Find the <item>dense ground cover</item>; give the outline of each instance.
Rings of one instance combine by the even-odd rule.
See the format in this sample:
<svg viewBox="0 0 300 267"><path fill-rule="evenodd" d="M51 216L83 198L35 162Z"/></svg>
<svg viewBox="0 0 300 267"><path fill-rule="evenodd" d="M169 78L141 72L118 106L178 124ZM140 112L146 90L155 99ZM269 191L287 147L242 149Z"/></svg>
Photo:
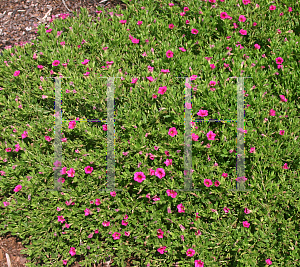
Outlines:
<svg viewBox="0 0 300 267"><path fill-rule="evenodd" d="M32 261L45 266L71 266L75 255L86 255L87 266L109 255L116 255L115 263L123 267L125 257L132 254L140 258L135 266L169 266L177 261L182 266L283 266L299 265L299 182L299 87L299 4L241 1L176 2L160 1L133 1L128 1L128 11L106 17L100 8L98 21L91 21L85 9L77 19L72 20L65 14L53 20L50 28L39 27L40 37L31 45L5 50L0 65L1 148L0 153L0 195L2 196L0 233L12 232L28 242L31 235L32 245L27 245ZM236 176L237 80L229 78L243 76L253 78L244 80L245 100L245 162L246 186L253 192L234 192ZM52 78L58 75L69 78L61 78L63 167L61 184L68 192L44 191L53 188L54 120L55 85ZM115 188L125 190L109 192L97 190L106 188L107 118L107 80L99 77L121 77L114 79L115 115ZM193 175L193 187L202 191L177 191L184 188L184 148L185 80L179 77L190 77L192 91ZM233 120L233 122L196 122L197 119Z"/></svg>

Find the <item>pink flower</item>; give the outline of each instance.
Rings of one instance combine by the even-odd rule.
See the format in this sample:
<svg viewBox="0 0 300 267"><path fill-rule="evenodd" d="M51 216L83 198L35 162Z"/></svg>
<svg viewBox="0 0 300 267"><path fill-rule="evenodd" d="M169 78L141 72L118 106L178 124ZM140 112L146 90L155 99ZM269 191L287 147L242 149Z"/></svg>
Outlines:
<svg viewBox="0 0 300 267"><path fill-rule="evenodd" d="M220 183L217 179L215 182L215 186L217 187L221 184Z"/></svg>
<svg viewBox="0 0 300 267"><path fill-rule="evenodd" d="M206 110L198 110L200 111L196 114L199 116L203 117L208 116L208 111Z"/></svg>
<svg viewBox="0 0 300 267"><path fill-rule="evenodd" d="M177 135L177 131L175 127L171 127L173 128L170 128L168 134L173 137L176 135Z"/></svg>
<svg viewBox="0 0 300 267"><path fill-rule="evenodd" d="M102 125L104 131L107 131L107 125L105 124L106 125Z"/></svg>
<svg viewBox="0 0 300 267"><path fill-rule="evenodd" d="M247 35L247 31L242 29L238 32L240 32L240 34L245 35Z"/></svg>
<svg viewBox="0 0 300 267"><path fill-rule="evenodd" d="M254 153L255 151L255 147L251 147L250 149L250 153Z"/></svg>
<svg viewBox="0 0 300 267"><path fill-rule="evenodd" d="M199 136L193 133L192 134L192 140L194 141L198 141Z"/></svg>
<svg viewBox="0 0 300 267"><path fill-rule="evenodd" d="M126 236L130 236L130 232L125 231L124 234Z"/></svg>
<svg viewBox="0 0 300 267"><path fill-rule="evenodd" d="M239 21L241 22L245 22L246 21L246 17L242 15L239 17Z"/></svg>
<svg viewBox="0 0 300 267"><path fill-rule="evenodd" d="M223 209L225 213L228 213L229 211L230 210L226 207L223 208Z"/></svg>
<svg viewBox="0 0 300 267"><path fill-rule="evenodd" d="M68 177L74 177L75 173L75 170L72 168L70 168L70 170L66 172L68 175Z"/></svg>
<svg viewBox="0 0 300 267"><path fill-rule="evenodd" d="M157 237L159 238L163 238L164 231L163 233L162 229L158 229L157 232Z"/></svg>
<svg viewBox="0 0 300 267"><path fill-rule="evenodd" d="M87 166L88 167L84 167L86 168L84 169L86 174L88 174L92 173L93 169L93 167Z"/></svg>
<svg viewBox="0 0 300 267"><path fill-rule="evenodd" d="M108 221L104 221L102 224L103 226L108 227L110 224L110 222Z"/></svg>
<svg viewBox="0 0 300 267"><path fill-rule="evenodd" d="M58 66L60 63L60 61L58 60L54 60L52 64L54 66Z"/></svg>
<svg viewBox="0 0 300 267"><path fill-rule="evenodd" d="M283 96L285 95L279 95L281 99L281 101L286 102L287 102L287 99Z"/></svg>
<svg viewBox="0 0 300 267"><path fill-rule="evenodd" d="M14 192L17 192L21 190L22 188L22 186L21 185L17 185L14 190Z"/></svg>
<svg viewBox="0 0 300 267"><path fill-rule="evenodd" d="M224 178L228 177L228 174L227 173L223 173L222 175Z"/></svg>
<svg viewBox="0 0 300 267"><path fill-rule="evenodd" d="M172 165L172 159L168 159L164 162L166 165L167 166Z"/></svg>
<svg viewBox="0 0 300 267"><path fill-rule="evenodd" d="M272 5L269 7L269 10L275 10L276 8L276 6Z"/></svg>
<svg viewBox="0 0 300 267"><path fill-rule="evenodd" d="M131 82L131 83L136 84L136 83L138 80L138 78L133 78Z"/></svg>
<svg viewBox="0 0 300 267"><path fill-rule="evenodd" d="M15 71L13 75L15 76L19 76L20 72L18 69L17 71Z"/></svg>
<svg viewBox="0 0 300 267"><path fill-rule="evenodd" d="M245 213L246 214L250 214L252 212L247 208L246 207L244 211Z"/></svg>
<svg viewBox="0 0 300 267"><path fill-rule="evenodd" d="M276 58L276 64L282 64L284 60L280 57Z"/></svg>
<svg viewBox="0 0 300 267"><path fill-rule="evenodd" d="M66 265L67 265L67 260L63 260L63 264Z"/></svg>
<svg viewBox="0 0 300 267"><path fill-rule="evenodd" d="M160 247L160 248L156 250L161 254L163 254L168 251L165 251L166 247L167 246L162 246L164 247Z"/></svg>
<svg viewBox="0 0 300 267"><path fill-rule="evenodd" d="M111 194L110 195L114 197L116 196L116 192L114 191L109 193Z"/></svg>
<svg viewBox="0 0 300 267"><path fill-rule="evenodd" d="M169 153L169 151L165 151L166 156L170 156Z"/></svg>
<svg viewBox="0 0 300 267"><path fill-rule="evenodd" d="M265 260L267 265L271 265L272 263L273 262L269 259L268 259L266 260Z"/></svg>
<svg viewBox="0 0 300 267"><path fill-rule="evenodd" d="M140 183L144 181L146 178L146 177L143 172L136 172L134 175L134 180Z"/></svg>
<svg viewBox="0 0 300 267"><path fill-rule="evenodd" d="M129 223L123 220L122 221L122 225L127 226L128 224Z"/></svg>
<svg viewBox="0 0 300 267"><path fill-rule="evenodd" d="M90 60L86 59L82 62L80 63L83 65L87 65Z"/></svg>
<svg viewBox="0 0 300 267"><path fill-rule="evenodd" d="M163 168L157 168L155 172L155 177L156 175L159 179L163 179L161 178L165 177L165 172Z"/></svg>
<svg viewBox="0 0 300 267"><path fill-rule="evenodd" d="M173 57L174 53L170 50L169 49L166 53L167 58L169 58Z"/></svg>
<svg viewBox="0 0 300 267"><path fill-rule="evenodd" d="M171 198L175 198L177 196L177 192L173 191L175 190L169 190L169 189L165 192L167 192L167 195L173 197Z"/></svg>
<svg viewBox="0 0 300 267"><path fill-rule="evenodd" d="M63 216L57 216L58 218L58 222L59 222L63 223L65 220Z"/></svg>
<svg viewBox="0 0 300 267"><path fill-rule="evenodd" d="M67 173L66 172L67 167L63 167L60 173L61 173L62 175Z"/></svg>
<svg viewBox="0 0 300 267"><path fill-rule="evenodd" d="M177 205L178 212L181 213L185 213L185 209L184 211L185 207L182 205L184 204L181 204Z"/></svg>
<svg viewBox="0 0 300 267"><path fill-rule="evenodd" d="M162 95L167 91L167 87L165 86L161 87L159 87L158 94L161 94Z"/></svg>
<svg viewBox="0 0 300 267"><path fill-rule="evenodd" d="M212 185L212 181L209 179L204 179L204 185L208 187L210 187Z"/></svg>
<svg viewBox="0 0 300 267"><path fill-rule="evenodd" d="M23 140L25 138L29 136L28 135L27 131L24 131L22 135L21 136Z"/></svg>
<svg viewBox="0 0 300 267"><path fill-rule="evenodd" d="M72 256L76 255L76 252L74 247L71 247L69 252L71 255Z"/></svg>
<svg viewBox="0 0 300 267"><path fill-rule="evenodd" d="M275 110L271 109L269 113L270 116L275 116L276 113Z"/></svg>
<svg viewBox="0 0 300 267"><path fill-rule="evenodd" d="M247 228L249 228L250 225L251 224L246 221L243 221L243 226Z"/></svg>
<svg viewBox="0 0 300 267"><path fill-rule="evenodd" d="M121 234L117 232L116 232L112 235L114 240L120 239Z"/></svg>
<svg viewBox="0 0 300 267"><path fill-rule="evenodd" d="M289 169L289 166L288 168L287 164L286 162L282 168L285 169Z"/></svg>
<svg viewBox="0 0 300 267"><path fill-rule="evenodd" d="M215 81L211 81L210 80L209 85L212 86L216 85L216 82Z"/></svg>
<svg viewBox="0 0 300 267"><path fill-rule="evenodd" d="M196 29L192 29L191 32L193 34L198 34L199 31Z"/></svg>
<svg viewBox="0 0 300 267"><path fill-rule="evenodd" d="M70 121L69 124L68 128L73 129L74 129L74 128L76 125L76 121Z"/></svg>
<svg viewBox="0 0 300 267"><path fill-rule="evenodd" d="M254 45L255 49L260 49L261 47L257 44Z"/></svg>
<svg viewBox="0 0 300 267"><path fill-rule="evenodd" d="M279 133L280 135L284 135L285 130L284 132L284 130L280 130Z"/></svg>
<svg viewBox="0 0 300 267"><path fill-rule="evenodd" d="M90 209L87 209L87 208L83 211L85 212L85 216L87 216L91 214Z"/></svg>
<svg viewBox="0 0 300 267"><path fill-rule="evenodd" d="M215 140L215 138L216 134L215 134L211 131L210 130L207 134L208 141L209 140Z"/></svg>
<svg viewBox="0 0 300 267"><path fill-rule="evenodd" d="M203 262L200 260L195 260L194 264L195 262L195 267L204 267L204 262Z"/></svg>
<svg viewBox="0 0 300 267"><path fill-rule="evenodd" d="M195 250L191 249L188 249L186 253L186 254L188 257L192 257L195 253Z"/></svg>

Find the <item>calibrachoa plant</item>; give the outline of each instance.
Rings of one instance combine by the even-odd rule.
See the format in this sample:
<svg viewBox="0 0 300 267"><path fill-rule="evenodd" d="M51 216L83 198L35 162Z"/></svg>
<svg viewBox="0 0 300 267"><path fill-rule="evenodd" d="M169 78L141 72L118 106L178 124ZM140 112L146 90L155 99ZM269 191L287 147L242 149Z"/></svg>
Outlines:
<svg viewBox="0 0 300 267"><path fill-rule="evenodd" d="M54 266L70 266L83 254L87 267L108 256L117 256L112 266L125 266L125 259L133 255L138 259L137 266L173 266L175 262L181 266L216 266L222 263L229 266L297 265L299 254L298 246L299 212L298 190L299 164L299 29L294 25L299 25L299 2L290 5L255 2L249 0L225 1L220 0L173 2L164 1L123 0L127 5L127 10L115 10L107 13L98 6L98 19L92 22L86 9L82 10L81 19L71 19L67 13L51 19L49 27L41 25L37 28L40 41L18 47L6 47L0 65L0 106L5 105L1 121L0 158L1 234L11 232L25 239L32 237L33 241L25 251L31 261L27 266L50 264ZM114 120L115 189L105 191L108 173L107 142L109 126L106 120L108 112L107 87L112 85L103 78L120 76L114 79ZM192 109L192 170L193 188L201 191L181 191L184 187L185 109ZM62 161L53 159L57 149L53 124L57 85L49 77L61 77L62 122L61 127ZM231 77L253 77L244 80L245 126L237 129L237 80ZM245 147L245 177L236 178L237 151L236 144L237 131L244 133ZM60 168L58 181L66 191L44 191L52 188L55 168ZM237 181L243 179L252 192L233 192ZM191 89L193 101L185 103L185 87ZM184 79L175 77L190 77L189 83ZM211 119L219 120L215 122L199 121Z"/></svg>

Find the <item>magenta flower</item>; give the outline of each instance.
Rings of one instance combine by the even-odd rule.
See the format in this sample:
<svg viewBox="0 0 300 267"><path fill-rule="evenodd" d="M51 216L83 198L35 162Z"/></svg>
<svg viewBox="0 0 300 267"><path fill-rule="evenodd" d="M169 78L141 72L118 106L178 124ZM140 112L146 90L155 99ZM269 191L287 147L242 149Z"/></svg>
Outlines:
<svg viewBox="0 0 300 267"><path fill-rule="evenodd" d="M255 151L255 147L251 147L250 149L250 153L254 153Z"/></svg>
<svg viewBox="0 0 300 267"><path fill-rule="evenodd" d="M168 159L164 162L166 165L167 166L172 165L172 159Z"/></svg>
<svg viewBox="0 0 300 267"><path fill-rule="evenodd" d="M140 183L144 181L146 178L145 174L142 172L136 172L134 175L134 180Z"/></svg>
<svg viewBox="0 0 300 267"><path fill-rule="evenodd" d="M110 224L110 222L108 221L104 221L102 224L103 226L108 227Z"/></svg>
<svg viewBox="0 0 300 267"><path fill-rule="evenodd" d="M69 124L68 128L73 129L74 129L74 128L76 125L76 121L70 121Z"/></svg>
<svg viewBox="0 0 300 267"><path fill-rule="evenodd" d="M177 131L175 127L171 127L173 128L170 128L168 134L173 137L176 135L177 135Z"/></svg>
<svg viewBox="0 0 300 267"><path fill-rule="evenodd" d="M114 240L120 239L121 234L117 232L116 232L112 235Z"/></svg>
<svg viewBox="0 0 300 267"><path fill-rule="evenodd" d="M220 183L217 179L215 182L215 186L217 187L221 184Z"/></svg>
<svg viewBox="0 0 300 267"><path fill-rule="evenodd" d="M280 57L276 58L276 64L282 64L284 60Z"/></svg>
<svg viewBox="0 0 300 267"><path fill-rule="evenodd" d="M25 138L29 136L28 135L27 131L24 131L22 135L21 136L23 140Z"/></svg>
<svg viewBox="0 0 300 267"><path fill-rule="evenodd" d="M225 179L228 175L227 173L223 173L222 175Z"/></svg>
<svg viewBox="0 0 300 267"><path fill-rule="evenodd" d="M238 32L240 32L240 34L245 35L247 35L247 31L242 29Z"/></svg>
<svg viewBox="0 0 300 267"><path fill-rule="evenodd" d="M271 109L269 113L270 116L275 116L276 113L275 110Z"/></svg>
<svg viewBox="0 0 300 267"><path fill-rule="evenodd" d="M138 78L133 78L131 82L131 83L136 84L136 83L138 80Z"/></svg>
<svg viewBox="0 0 300 267"><path fill-rule="evenodd" d="M173 191L175 190L169 190L169 189L165 192L167 192L167 195L173 197L171 198L175 198L177 196L177 192Z"/></svg>
<svg viewBox="0 0 300 267"><path fill-rule="evenodd" d="M269 7L269 10L275 10L276 8L276 6L272 5Z"/></svg>
<svg viewBox="0 0 300 267"><path fill-rule="evenodd" d="M69 171L67 171L68 177L74 177L75 173L75 170L72 168L71 167Z"/></svg>
<svg viewBox="0 0 300 267"><path fill-rule="evenodd" d="M289 166L288 168L287 164L286 162L282 168L285 169L289 169Z"/></svg>
<svg viewBox="0 0 300 267"><path fill-rule="evenodd" d="M252 212L247 208L246 207L244 211L245 213L246 214L250 214Z"/></svg>
<svg viewBox="0 0 300 267"><path fill-rule="evenodd" d="M209 85L212 86L216 85L216 82L215 81L211 81L210 80Z"/></svg>
<svg viewBox="0 0 300 267"><path fill-rule="evenodd" d="M204 262L203 262L200 260L195 260L194 263L195 263L195 267L204 267Z"/></svg>
<svg viewBox="0 0 300 267"><path fill-rule="evenodd" d="M208 116L208 111L206 110L198 110L200 111L196 114L199 116L203 117Z"/></svg>
<svg viewBox="0 0 300 267"><path fill-rule="evenodd" d="M198 141L199 136L193 133L192 134L192 140L194 141Z"/></svg>
<svg viewBox="0 0 300 267"><path fill-rule="evenodd" d="M173 57L174 53L170 50L169 49L166 53L167 58L169 58Z"/></svg>
<svg viewBox="0 0 300 267"><path fill-rule="evenodd" d="M243 221L243 226L247 228L249 228L250 225L251 224L246 221Z"/></svg>
<svg viewBox="0 0 300 267"><path fill-rule="evenodd" d="M285 130L284 132L284 130L280 130L279 133L280 135L284 135Z"/></svg>
<svg viewBox="0 0 300 267"><path fill-rule="evenodd" d="M82 62L80 63L83 65L87 65L90 60L86 59Z"/></svg>
<svg viewBox="0 0 300 267"><path fill-rule="evenodd" d="M54 60L52 64L54 66L58 66L60 63L60 61L58 60Z"/></svg>
<svg viewBox="0 0 300 267"><path fill-rule="evenodd" d="M107 131L107 125L105 124L106 125L102 125L104 131Z"/></svg>
<svg viewBox="0 0 300 267"><path fill-rule="evenodd" d="M191 32L193 34L198 34L199 31L196 29L192 29Z"/></svg>
<svg viewBox="0 0 300 267"><path fill-rule="evenodd" d="M239 21L241 22L245 22L246 21L246 17L242 15L239 17Z"/></svg>
<svg viewBox="0 0 300 267"><path fill-rule="evenodd" d="M180 205L177 205L178 212L181 213L185 213L185 206L184 208L183 204L178 204Z"/></svg>
<svg viewBox="0 0 300 267"><path fill-rule="evenodd" d="M168 251L165 251L166 247L167 246L162 246L164 247L160 247L160 248L156 250L161 254L163 254Z"/></svg>
<svg viewBox="0 0 300 267"><path fill-rule="evenodd" d="M267 265L271 265L272 263L271 259L266 259L268 260L265 260Z"/></svg>
<svg viewBox="0 0 300 267"><path fill-rule="evenodd" d="M59 222L63 223L65 220L63 216L57 216L58 218L58 222Z"/></svg>
<svg viewBox="0 0 300 267"><path fill-rule="evenodd" d="M88 174L92 173L93 169L93 167L87 166L88 167L84 167L86 168L84 169L86 174Z"/></svg>
<svg viewBox="0 0 300 267"><path fill-rule="evenodd" d="M17 71L15 71L13 75L15 76L19 76L20 72L18 69Z"/></svg>
<svg viewBox="0 0 300 267"><path fill-rule="evenodd" d="M207 134L208 141L209 140L215 140L215 138L216 134L215 134L211 131L210 130Z"/></svg>
<svg viewBox="0 0 300 267"><path fill-rule="evenodd" d="M17 192L21 190L22 188L22 186L21 185L17 185L14 190L14 192Z"/></svg>
<svg viewBox="0 0 300 267"><path fill-rule="evenodd" d="M158 94L161 94L162 95L167 91L167 87L165 86L161 87L159 87Z"/></svg>
<svg viewBox="0 0 300 267"><path fill-rule="evenodd" d="M186 254L188 257L192 257L195 253L195 250L191 249L188 249L186 253Z"/></svg>
<svg viewBox="0 0 300 267"><path fill-rule="evenodd" d="M225 213L228 213L229 211L230 210L226 207L223 208L223 209Z"/></svg>
<svg viewBox="0 0 300 267"><path fill-rule="evenodd" d="M69 253L72 255L70 256L75 256L76 254L75 248L73 247L71 247Z"/></svg>
<svg viewBox="0 0 300 267"><path fill-rule="evenodd" d="M159 179L163 179L161 178L165 177L165 172L163 168L157 168L155 172L155 177L156 175Z"/></svg>
<svg viewBox="0 0 300 267"><path fill-rule="evenodd" d="M208 187L210 187L212 185L212 181L209 179L204 179L204 185Z"/></svg>

